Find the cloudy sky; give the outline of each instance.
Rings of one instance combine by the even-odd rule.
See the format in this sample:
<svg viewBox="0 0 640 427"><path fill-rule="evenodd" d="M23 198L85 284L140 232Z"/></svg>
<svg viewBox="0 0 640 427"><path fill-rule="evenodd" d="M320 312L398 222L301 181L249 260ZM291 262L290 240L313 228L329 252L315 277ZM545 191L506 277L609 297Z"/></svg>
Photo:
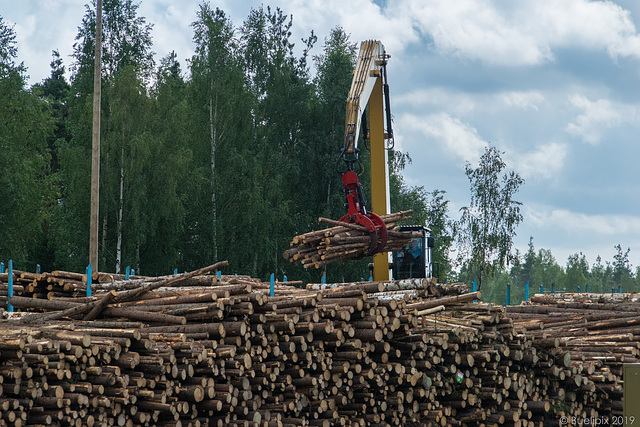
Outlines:
<svg viewBox="0 0 640 427"><path fill-rule="evenodd" d="M532 235L536 249L550 249L561 266L571 254L583 252L591 265L599 254L604 261L612 261L617 243L629 249L632 266L640 266L640 141L640 3L635 0L598 1L576 0L520 0L516 2L493 0L398 0L392 2L365 0L229 0L210 3L222 9L239 27L252 8L271 6L293 16L293 40L298 42L312 30L320 37L314 53L320 53L323 41L333 27L342 26L354 41L381 39L391 57L388 70L397 147L409 153L414 162L404 173L409 184L447 191L451 217L458 220L460 207L469 204L469 183L464 173L465 162L475 165L488 143L503 151L508 167L518 172L526 181L517 197L523 204L524 221L519 227L515 245L524 252ZM71 63L70 55L87 0L0 0L0 14L17 32L19 59L27 66L31 84L48 77L52 49L59 49L67 66ZM139 14L154 24L154 50L160 58L174 49L186 70L185 59L193 55L191 24L200 0L140 0Z"/></svg>

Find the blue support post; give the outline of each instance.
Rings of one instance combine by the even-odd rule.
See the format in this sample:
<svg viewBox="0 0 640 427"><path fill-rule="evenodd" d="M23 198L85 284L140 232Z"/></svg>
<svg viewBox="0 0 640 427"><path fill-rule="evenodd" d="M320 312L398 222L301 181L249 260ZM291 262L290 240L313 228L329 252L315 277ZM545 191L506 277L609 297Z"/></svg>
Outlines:
<svg viewBox="0 0 640 427"><path fill-rule="evenodd" d="M9 312L13 312L14 310L13 306L11 304L11 299L13 295L13 261L9 259L8 270L8 282L7 311Z"/></svg>
<svg viewBox="0 0 640 427"><path fill-rule="evenodd" d="M326 275L323 274L322 279L321 277L321 282L322 284L326 284Z"/></svg>
<svg viewBox="0 0 640 427"><path fill-rule="evenodd" d="M91 287L92 281L92 266L93 265L89 264L86 269L87 275L87 287L86 296L89 297L92 295Z"/></svg>
<svg viewBox="0 0 640 427"><path fill-rule="evenodd" d="M542 283L540 286L540 294L543 294L544 292L544 288Z"/></svg>
<svg viewBox="0 0 640 427"><path fill-rule="evenodd" d="M5 265L4 262L0 262L0 273L4 273L5 269Z"/></svg>
<svg viewBox="0 0 640 427"><path fill-rule="evenodd" d="M589 285L587 282L586 287L586 293L589 293Z"/></svg>
<svg viewBox="0 0 640 427"><path fill-rule="evenodd" d="M270 296L274 296L274 291L275 279L275 275L273 272L270 277Z"/></svg>
<svg viewBox="0 0 640 427"><path fill-rule="evenodd" d="M130 266L128 266L126 267L125 280L129 280L130 278Z"/></svg>
<svg viewBox="0 0 640 427"><path fill-rule="evenodd" d="M41 268L40 264L37 264L36 269L36 274L40 274L41 272Z"/></svg>
<svg viewBox="0 0 640 427"><path fill-rule="evenodd" d="M577 286L577 293L581 293L581 287L579 286Z"/></svg>
<svg viewBox="0 0 640 427"><path fill-rule="evenodd" d="M622 293L622 288L620 284L618 288L618 293Z"/></svg>
<svg viewBox="0 0 640 427"><path fill-rule="evenodd" d="M287 282L287 280L288 280L286 275L283 275L283 282Z"/></svg>
<svg viewBox="0 0 640 427"><path fill-rule="evenodd" d="M174 275L177 275L178 274L178 270L176 267L174 270Z"/></svg>
<svg viewBox="0 0 640 427"><path fill-rule="evenodd" d="M552 286L551 293L553 293L554 295L555 291L555 282L552 282Z"/></svg>
<svg viewBox="0 0 640 427"><path fill-rule="evenodd" d="M135 269L132 268L131 271L131 276L135 276Z"/></svg>
<svg viewBox="0 0 640 427"><path fill-rule="evenodd" d="M472 286L472 292L476 292L477 290L477 282L478 281L474 280ZM472 302L477 302L477 299L476 299Z"/></svg>
<svg viewBox="0 0 640 427"><path fill-rule="evenodd" d="M529 299L529 282L526 282L525 287L525 301L528 301Z"/></svg>
<svg viewBox="0 0 640 427"><path fill-rule="evenodd" d="M507 306L511 305L510 304L510 301L511 287L509 283L508 282L507 287L506 305Z"/></svg>

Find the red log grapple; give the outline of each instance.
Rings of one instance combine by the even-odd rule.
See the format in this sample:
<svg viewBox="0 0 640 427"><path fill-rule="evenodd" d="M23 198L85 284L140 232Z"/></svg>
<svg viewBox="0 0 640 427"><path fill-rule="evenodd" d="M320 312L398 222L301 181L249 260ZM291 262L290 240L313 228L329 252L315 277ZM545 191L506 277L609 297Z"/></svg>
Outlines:
<svg viewBox="0 0 640 427"><path fill-rule="evenodd" d="M345 191L346 202L348 210L347 214L342 217L340 221L348 223L355 223L366 227L370 234L371 238L370 246L367 255L372 255L382 252L387 240L387 229L385 224L381 218L377 214L367 211L364 202L364 198L361 184L359 183L357 174L354 171L350 170L342 174L342 181Z"/></svg>

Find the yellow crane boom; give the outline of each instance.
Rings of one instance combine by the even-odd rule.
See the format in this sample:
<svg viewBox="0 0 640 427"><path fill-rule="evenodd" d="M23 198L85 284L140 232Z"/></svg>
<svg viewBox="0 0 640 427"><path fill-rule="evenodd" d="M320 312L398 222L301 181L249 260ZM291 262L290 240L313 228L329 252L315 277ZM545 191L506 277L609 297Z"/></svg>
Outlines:
<svg viewBox="0 0 640 427"><path fill-rule="evenodd" d="M346 112L345 141L340 157L348 166L342 177L349 212L340 221L353 222L366 226L371 234L372 242L369 254L374 256L374 280L389 280L389 254L381 251L386 242L386 228L379 215L390 214L388 169L386 139L392 139L388 86L386 79L386 66L388 57L381 42L372 40L362 42L347 101ZM354 169L359 161L357 143L364 111L368 105L370 128L367 136L370 141L371 199L373 212L367 212L362 191ZM385 132L385 112L387 123L387 132Z"/></svg>

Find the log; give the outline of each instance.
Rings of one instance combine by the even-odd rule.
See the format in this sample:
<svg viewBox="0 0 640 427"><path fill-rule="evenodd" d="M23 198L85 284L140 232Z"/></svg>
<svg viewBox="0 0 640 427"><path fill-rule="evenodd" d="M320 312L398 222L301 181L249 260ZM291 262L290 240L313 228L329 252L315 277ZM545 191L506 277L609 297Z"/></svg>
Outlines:
<svg viewBox="0 0 640 427"><path fill-rule="evenodd" d="M107 306L113 301L116 296L116 291L111 291L106 293L97 301L96 301L94 305L83 319L85 321L90 321L95 319L100 313L104 311Z"/></svg>
<svg viewBox="0 0 640 427"><path fill-rule="evenodd" d="M179 274L173 277L172 277L152 283L145 284L135 289L118 293L115 299L116 302L123 302L133 300L137 298L144 293L163 287L174 285L192 277L205 274L220 269L221 267L228 266L228 261L222 261L212 265L187 273Z"/></svg>
<svg viewBox="0 0 640 427"><path fill-rule="evenodd" d="M409 310L423 310L439 306L441 305L446 306L464 302L471 301L478 299L481 299L481 293L478 291L465 294L428 300L420 302L409 304L405 307Z"/></svg>
<svg viewBox="0 0 640 427"><path fill-rule="evenodd" d="M112 317L123 317L128 319L175 324L185 324L187 320L183 317L168 315L160 313L155 313L139 310L121 307L107 307L102 312L104 315ZM79 303L74 303L65 301L36 299L21 297L12 297L12 304L18 308L40 308L50 310L70 310L75 309L85 311L88 305ZM99 306L100 302L99 300L95 306Z"/></svg>
<svg viewBox="0 0 640 427"><path fill-rule="evenodd" d="M296 236L291 241L292 248L284 251L283 255L285 259L302 263L305 268L318 268L329 263L362 257L368 254L371 240L367 228L358 224L338 221L320 217L319 221L333 226L332 228L311 232ZM410 210L381 216L387 227L388 240L383 251L391 251L399 249L411 241L411 239L420 236L412 232L389 228L394 222L409 219Z"/></svg>

